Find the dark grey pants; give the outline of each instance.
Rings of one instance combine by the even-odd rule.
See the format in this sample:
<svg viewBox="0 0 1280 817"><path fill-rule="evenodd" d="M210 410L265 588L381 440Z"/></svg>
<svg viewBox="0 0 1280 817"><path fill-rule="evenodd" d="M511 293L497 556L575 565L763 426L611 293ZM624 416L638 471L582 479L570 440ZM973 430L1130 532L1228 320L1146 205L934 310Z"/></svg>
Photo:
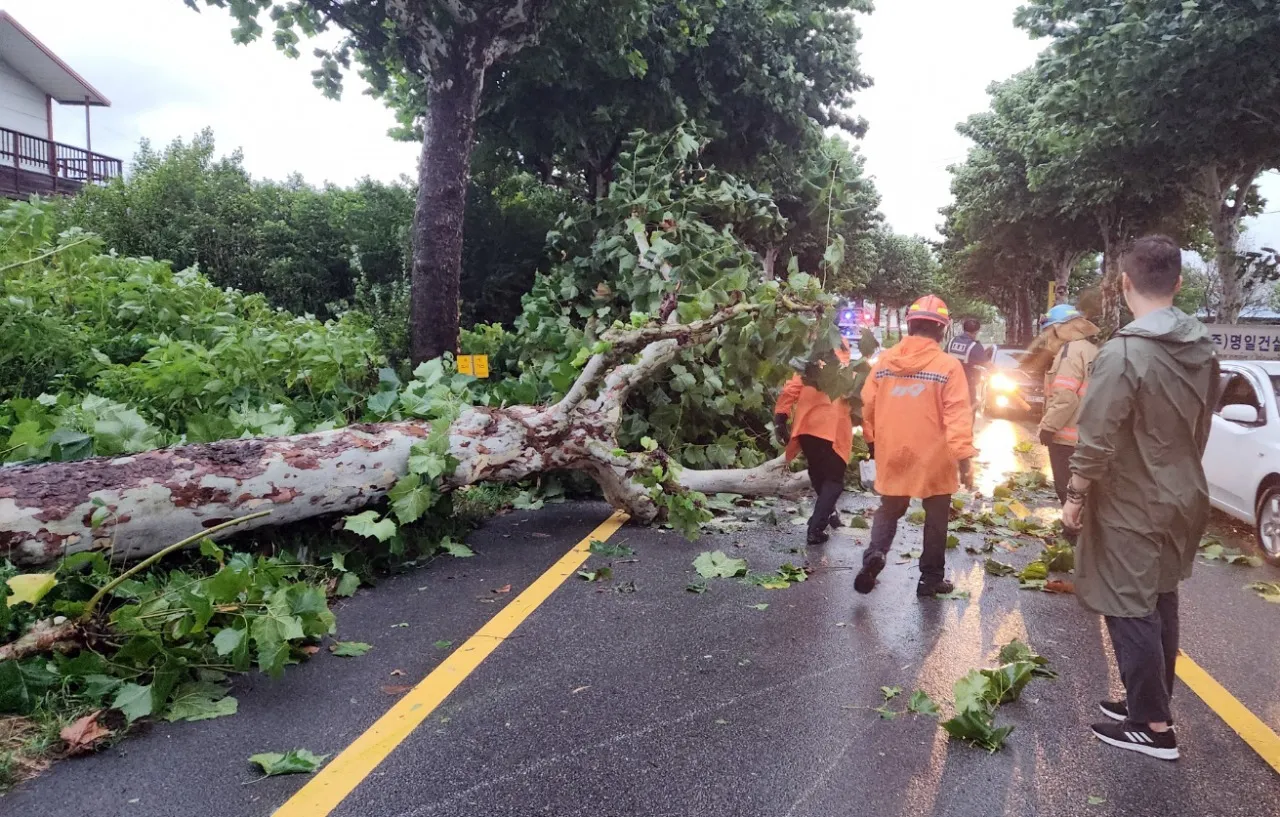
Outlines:
<svg viewBox="0 0 1280 817"><path fill-rule="evenodd" d="M1158 595L1156 610L1141 618L1104 617L1112 641L1121 678L1125 687L1129 719L1136 723L1168 722L1171 718L1170 701L1174 687L1176 661L1179 647L1178 597L1176 591Z"/></svg>
<svg viewBox="0 0 1280 817"><path fill-rule="evenodd" d="M1053 478L1054 488L1061 504L1065 504L1067 497L1067 487L1071 479L1070 460L1075 450L1074 446L1066 444L1052 443L1047 446Z"/></svg>
<svg viewBox="0 0 1280 817"><path fill-rule="evenodd" d="M951 495L939 495L923 499L923 506L926 514L920 568L922 580L938 580L944 578L946 544L951 503ZM896 535L898 523L909 507L911 497L882 496L881 504L874 517L869 547L864 554L864 565L872 554L887 555Z"/></svg>
<svg viewBox="0 0 1280 817"><path fill-rule="evenodd" d="M806 459L810 481L816 495L815 505L807 528L811 534L818 534L826 530L830 517L835 513L839 498L843 491L847 464L835 451L831 441L809 435L799 435L799 442Z"/></svg>

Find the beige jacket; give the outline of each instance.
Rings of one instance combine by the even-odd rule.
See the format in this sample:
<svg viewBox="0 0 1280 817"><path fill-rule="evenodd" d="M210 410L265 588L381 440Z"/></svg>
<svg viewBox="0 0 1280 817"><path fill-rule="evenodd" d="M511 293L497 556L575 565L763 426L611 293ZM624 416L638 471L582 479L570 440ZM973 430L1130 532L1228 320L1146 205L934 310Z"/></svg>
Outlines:
<svg viewBox="0 0 1280 817"><path fill-rule="evenodd" d="M1083 399L1087 391L1089 375L1099 350L1095 342L1099 329L1084 317L1078 317L1055 329L1063 343L1045 377L1045 409L1039 429L1053 433L1053 443L1074 446L1078 440L1077 424Z"/></svg>

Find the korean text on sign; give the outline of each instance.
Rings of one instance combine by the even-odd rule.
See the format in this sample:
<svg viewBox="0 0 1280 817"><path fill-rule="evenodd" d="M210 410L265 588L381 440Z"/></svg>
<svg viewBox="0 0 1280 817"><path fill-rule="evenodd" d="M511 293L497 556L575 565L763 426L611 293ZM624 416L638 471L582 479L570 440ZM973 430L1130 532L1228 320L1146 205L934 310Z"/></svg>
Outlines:
<svg viewBox="0 0 1280 817"><path fill-rule="evenodd" d="M1215 325L1205 326L1221 357L1231 359L1280 359L1280 326Z"/></svg>

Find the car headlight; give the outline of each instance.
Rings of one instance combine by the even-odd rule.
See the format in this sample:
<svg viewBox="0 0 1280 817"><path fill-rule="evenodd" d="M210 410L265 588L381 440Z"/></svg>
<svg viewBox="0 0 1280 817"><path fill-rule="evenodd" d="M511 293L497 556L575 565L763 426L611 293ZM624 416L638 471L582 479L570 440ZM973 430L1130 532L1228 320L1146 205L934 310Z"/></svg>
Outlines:
<svg viewBox="0 0 1280 817"><path fill-rule="evenodd" d="M1009 393L1017 390L1018 386L1016 382L1005 374L1000 373L996 373L989 379L989 387L998 392Z"/></svg>

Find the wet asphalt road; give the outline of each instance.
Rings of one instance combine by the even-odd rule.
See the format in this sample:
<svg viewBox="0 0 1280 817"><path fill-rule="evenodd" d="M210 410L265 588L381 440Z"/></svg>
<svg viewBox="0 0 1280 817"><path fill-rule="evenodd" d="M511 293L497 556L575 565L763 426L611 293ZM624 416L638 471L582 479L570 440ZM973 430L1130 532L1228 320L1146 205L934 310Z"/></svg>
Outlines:
<svg viewBox="0 0 1280 817"><path fill-rule="evenodd" d="M1167 763L1107 748L1088 735L1097 700L1120 690L1099 620L1082 612L1072 597L1020 591L1015 579L986 576L981 557L950 550L947 567L968 600L917 602L915 565L893 556L874 594L858 597L851 586L868 532L845 529L827 545L801 553L803 527L782 523L688 543L672 533L625 527L609 541L634 548L636 563L615 563L611 585L567 581L332 813L346 817L433 815L656 817L663 815L759 815L763 817L937 815L1159 815L1219 817L1280 814L1280 777L1181 682L1174 702L1184 759ZM322 653L277 681L252 676L239 683L240 715L202 723L160 724L100 755L62 763L0 801L0 815L56 817L266 817L306 781L300 776L257 781L246 759L252 753L300 747L337 754L395 700L382 686L416 683L447 654L435 641L462 642L609 514L603 505L571 504L502 516L471 537L476 559L443 561L362 592L338 607L339 637L376 645L363 658L341 659ZM1183 649L1274 730L1280 728L1280 610L1243 589L1247 581L1280 580L1278 569L1200 566L1183 590ZM1032 681L1020 702L1000 708L997 723L1016 726L1005 749L993 755L947 740L931 718L880 719L881 685L913 690L921 687L947 709L953 682L972 667L988 665L1000 645L1017 636L1049 658L1062 678ZM780 591L715 579L701 596L686 591L696 553L717 548L747 560L754 571L808 558L816 570L809 580ZM993 470L1017 467L1025 459L997 442L1026 434L1011 423L992 423L981 440ZM919 546L920 529L904 525L893 554ZM997 555L1017 565L1033 559L1037 547ZM875 500L851 496L847 509L870 508ZM982 534L961 535L961 545L981 541Z"/></svg>

